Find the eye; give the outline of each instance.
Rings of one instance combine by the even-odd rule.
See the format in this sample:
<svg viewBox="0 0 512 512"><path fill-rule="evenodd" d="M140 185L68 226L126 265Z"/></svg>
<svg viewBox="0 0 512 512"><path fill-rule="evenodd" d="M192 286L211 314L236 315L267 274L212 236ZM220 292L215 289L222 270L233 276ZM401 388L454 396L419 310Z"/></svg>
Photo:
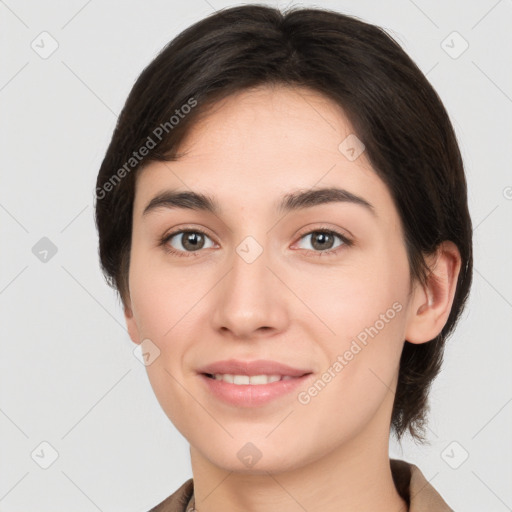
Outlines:
<svg viewBox="0 0 512 512"><path fill-rule="evenodd" d="M200 250L214 247L215 243L206 233L198 229L187 229L176 231L166 235L161 239L160 243L164 248L166 252L179 256L189 256L187 255L199 256ZM319 228L302 235L299 242L299 248L307 250L318 256L329 254L335 254L345 246L349 246L354 245L352 241L344 235L332 229ZM304 247L304 242L306 242L306 247ZM307 247L308 244L313 248Z"/></svg>
<svg viewBox="0 0 512 512"><path fill-rule="evenodd" d="M324 229L318 229L301 236L302 246L300 248L316 252L320 255L327 253L337 253L339 249L338 248L344 245L348 246L352 246L352 241L337 231ZM306 247L304 247L304 241L305 243ZM338 244L336 241L337 238Z"/></svg>
<svg viewBox="0 0 512 512"><path fill-rule="evenodd" d="M200 230L195 229L193 230L185 230L177 231L166 236L161 240L161 244L165 247L168 252L181 256L187 253L200 251L202 249L213 247L215 244L207 234ZM208 246L208 239L210 243Z"/></svg>

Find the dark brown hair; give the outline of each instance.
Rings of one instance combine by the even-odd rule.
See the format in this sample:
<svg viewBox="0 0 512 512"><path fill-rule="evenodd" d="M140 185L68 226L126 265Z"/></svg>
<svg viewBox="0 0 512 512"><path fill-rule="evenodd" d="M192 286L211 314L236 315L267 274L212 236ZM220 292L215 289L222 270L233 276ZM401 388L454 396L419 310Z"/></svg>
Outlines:
<svg viewBox="0 0 512 512"><path fill-rule="evenodd" d="M150 161L176 161L178 147L190 129L217 102L236 93L253 87L279 85L311 88L341 106L366 149L366 156L391 193L403 226L411 278L425 284L429 269L423 257L433 253L442 241L451 240L458 247L462 261L453 304L447 323L436 338L424 344L405 343L400 362L399 378L392 414L392 426L399 439L407 430L419 441L424 440L428 391L441 366L445 341L457 323L468 296L472 278L472 225L467 204L467 188L462 159L452 125L439 97L420 70L395 41L381 28L327 9L291 8L285 12L261 5L247 5L221 10L189 27L168 44L140 74L125 103L97 177L96 202L96 224L99 234L99 251L102 268L109 284L116 289L125 306L129 288L128 278L136 172Z"/></svg>

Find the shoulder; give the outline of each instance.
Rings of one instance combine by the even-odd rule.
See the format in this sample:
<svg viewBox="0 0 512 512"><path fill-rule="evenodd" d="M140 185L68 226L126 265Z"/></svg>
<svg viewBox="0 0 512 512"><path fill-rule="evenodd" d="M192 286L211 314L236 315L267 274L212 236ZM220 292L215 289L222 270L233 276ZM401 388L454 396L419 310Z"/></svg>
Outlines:
<svg viewBox="0 0 512 512"><path fill-rule="evenodd" d="M172 494L163 501L151 509L149 512L185 512L185 509L193 493L193 479L191 478L184 483Z"/></svg>
<svg viewBox="0 0 512 512"><path fill-rule="evenodd" d="M409 504L409 512L454 512L425 477L417 466L408 462L396 459L390 459L392 473L394 481L398 491Z"/></svg>

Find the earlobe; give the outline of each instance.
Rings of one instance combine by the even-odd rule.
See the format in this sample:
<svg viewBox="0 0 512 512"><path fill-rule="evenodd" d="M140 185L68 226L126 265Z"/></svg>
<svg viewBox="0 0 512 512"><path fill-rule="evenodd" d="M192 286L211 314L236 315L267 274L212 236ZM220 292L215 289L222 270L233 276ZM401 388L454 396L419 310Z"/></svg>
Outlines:
<svg viewBox="0 0 512 512"><path fill-rule="evenodd" d="M126 305L124 308L124 313L125 319L127 326L128 332L131 339L135 344L140 344L140 338L134 315L132 310L130 306Z"/></svg>
<svg viewBox="0 0 512 512"><path fill-rule="evenodd" d="M431 270L425 285L416 284L411 304L410 316L405 335L405 340L416 344L428 342L438 336L448 319L454 299L458 277L461 265L461 257L457 247L452 241L444 241L438 248L435 254L426 259Z"/></svg>

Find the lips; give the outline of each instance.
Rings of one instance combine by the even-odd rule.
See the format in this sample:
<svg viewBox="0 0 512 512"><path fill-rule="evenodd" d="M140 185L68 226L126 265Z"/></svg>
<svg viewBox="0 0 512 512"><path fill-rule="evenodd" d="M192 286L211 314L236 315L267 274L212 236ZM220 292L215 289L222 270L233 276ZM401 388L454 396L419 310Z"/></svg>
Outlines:
<svg viewBox="0 0 512 512"><path fill-rule="evenodd" d="M294 390L314 377L313 372L306 368L293 367L276 361L266 360L245 361L233 359L219 361L202 367L197 370L201 384L208 393L225 404L240 408L262 407L276 400L292 399Z"/></svg>
<svg viewBox="0 0 512 512"><path fill-rule="evenodd" d="M233 359L219 361L202 367L197 370L198 373L213 377L215 374L244 375L248 376L267 375L278 375L282 377L286 376L294 378L303 376L307 374L312 373L309 369L295 368L285 364L270 360L265 360L245 361Z"/></svg>

